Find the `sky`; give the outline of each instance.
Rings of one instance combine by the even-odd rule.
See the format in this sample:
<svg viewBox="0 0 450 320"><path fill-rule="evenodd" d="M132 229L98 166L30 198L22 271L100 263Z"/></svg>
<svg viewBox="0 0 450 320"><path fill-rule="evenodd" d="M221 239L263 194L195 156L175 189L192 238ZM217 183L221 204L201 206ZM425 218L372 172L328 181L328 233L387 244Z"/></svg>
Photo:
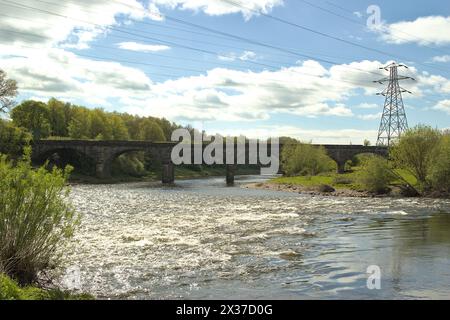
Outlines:
<svg viewBox="0 0 450 320"><path fill-rule="evenodd" d="M385 90L385 85L372 82L389 76L387 72L379 68L395 61L409 66L398 70L401 74L416 79L402 81L401 86L412 93L403 93L410 128L420 123L443 129L450 128L450 6L444 1L328 0L16 0L0 0L0 67L19 83L18 103L26 98L46 101L52 97L84 106L145 116L163 117L183 125L191 125L210 134L235 135L243 134L249 137L290 136L315 143L360 144L366 139L376 142L384 98L376 93Z"/></svg>

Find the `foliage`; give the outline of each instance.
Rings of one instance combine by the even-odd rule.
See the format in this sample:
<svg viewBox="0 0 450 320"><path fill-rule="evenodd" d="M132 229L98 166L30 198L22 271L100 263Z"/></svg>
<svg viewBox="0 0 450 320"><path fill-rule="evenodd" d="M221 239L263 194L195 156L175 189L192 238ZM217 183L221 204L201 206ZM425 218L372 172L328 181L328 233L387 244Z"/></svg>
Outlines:
<svg viewBox="0 0 450 320"><path fill-rule="evenodd" d="M0 113L3 113L7 111L14 103L13 99L17 94L17 84L15 80L9 79L7 78L7 74L2 70L0 68Z"/></svg>
<svg viewBox="0 0 450 320"><path fill-rule="evenodd" d="M25 147L28 146L31 140L31 135L23 129L16 127L10 122L0 119L0 153L5 154L12 158L17 158L21 156Z"/></svg>
<svg viewBox="0 0 450 320"><path fill-rule="evenodd" d="M48 137L51 133L51 129L49 116L49 112L46 104L38 101L28 100L13 108L11 112L11 117L15 125L26 129L32 134L33 138L37 140Z"/></svg>
<svg viewBox="0 0 450 320"><path fill-rule="evenodd" d="M398 168L409 170L415 177L422 188L429 188L429 182L427 179L433 162L437 147L442 136L439 130L426 126L419 125L409 130L403 134L399 141L395 143L390 152L391 156Z"/></svg>
<svg viewBox="0 0 450 320"><path fill-rule="evenodd" d="M13 280L6 275L0 273L0 300L91 300L94 298L87 294L78 294L76 295L56 289L46 290L32 286L20 287L17 282Z"/></svg>
<svg viewBox="0 0 450 320"><path fill-rule="evenodd" d="M322 147L315 147L310 144L298 143L290 143L285 146L282 151L281 158L282 167L285 173L290 176L297 175L315 175L335 169L335 162L327 156L326 150Z"/></svg>
<svg viewBox="0 0 450 320"><path fill-rule="evenodd" d="M450 135L445 135L441 140L436 150L433 163L431 164L430 175L430 179L432 186L434 190L446 192L450 192Z"/></svg>
<svg viewBox="0 0 450 320"><path fill-rule="evenodd" d="M113 172L117 173L117 172L126 174L135 177L141 177L146 175L146 173L143 162L142 157L137 153L132 153L134 154L121 155L114 161L113 166Z"/></svg>
<svg viewBox="0 0 450 320"><path fill-rule="evenodd" d="M71 236L78 221L78 217L67 202L65 198L69 192L66 186L66 180L71 168L67 168L63 171L55 168L50 172L43 167L35 170L30 165L30 150L28 149L24 158L14 166L11 162L7 161L5 156L0 157L0 271L15 279L21 284L29 284L35 282L40 272L49 268L57 266L60 256L59 251Z"/></svg>
<svg viewBox="0 0 450 320"><path fill-rule="evenodd" d="M395 180L395 176L391 169L387 160L381 157L377 156L373 156L363 164L362 169L359 174L358 180L365 190L375 193L380 194L388 192L390 183Z"/></svg>
<svg viewBox="0 0 450 320"><path fill-rule="evenodd" d="M156 141L158 142L165 141L165 136L163 131L159 125L154 121L150 119L144 119L140 124L139 128L140 132L140 140L151 141Z"/></svg>

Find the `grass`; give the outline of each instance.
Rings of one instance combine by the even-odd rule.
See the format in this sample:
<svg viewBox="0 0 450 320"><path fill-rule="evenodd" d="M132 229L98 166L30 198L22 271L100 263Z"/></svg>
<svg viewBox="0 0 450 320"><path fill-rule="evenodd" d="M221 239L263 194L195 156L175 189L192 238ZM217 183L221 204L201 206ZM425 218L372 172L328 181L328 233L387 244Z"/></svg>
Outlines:
<svg viewBox="0 0 450 320"><path fill-rule="evenodd" d="M21 287L13 280L4 274L0 274L0 300L92 300L95 298L88 294L73 294L67 291L63 291L58 289L44 289L32 286Z"/></svg>
<svg viewBox="0 0 450 320"><path fill-rule="evenodd" d="M314 176L281 177L270 180L270 183L279 184L288 184L306 187L318 187L322 185L329 185L336 189L348 189L352 190L363 191L363 187L357 183L358 175L362 168L363 167L355 167L343 174L338 174L334 172L325 173L320 175ZM413 186L417 186L417 181L412 174L405 170L396 170L394 171ZM399 185L405 183L399 179L399 180L393 182L392 185Z"/></svg>

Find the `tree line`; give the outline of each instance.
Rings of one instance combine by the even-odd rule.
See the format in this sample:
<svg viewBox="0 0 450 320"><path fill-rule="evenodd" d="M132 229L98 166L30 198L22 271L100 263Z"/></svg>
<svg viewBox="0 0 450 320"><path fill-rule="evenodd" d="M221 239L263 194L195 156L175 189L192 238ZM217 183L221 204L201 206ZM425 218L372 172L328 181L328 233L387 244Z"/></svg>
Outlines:
<svg viewBox="0 0 450 320"><path fill-rule="evenodd" d="M108 112L100 108L92 109L81 106L75 105L52 98L47 103L31 100L24 101L10 111L10 116L14 125L18 127L24 128L32 134L33 139L61 138L80 139L109 140L129 140L166 141L170 140L172 132L180 126L163 118L147 117L143 117L132 115L126 113Z"/></svg>

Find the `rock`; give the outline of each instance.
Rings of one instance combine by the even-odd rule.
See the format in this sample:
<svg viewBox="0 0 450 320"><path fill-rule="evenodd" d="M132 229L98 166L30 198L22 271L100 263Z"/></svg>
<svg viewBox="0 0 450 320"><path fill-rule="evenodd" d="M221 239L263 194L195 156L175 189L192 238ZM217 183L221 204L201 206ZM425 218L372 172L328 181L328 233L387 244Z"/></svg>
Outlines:
<svg viewBox="0 0 450 320"><path fill-rule="evenodd" d="M331 193L337 191L334 188L328 185L320 185L318 188L319 192L326 193Z"/></svg>

